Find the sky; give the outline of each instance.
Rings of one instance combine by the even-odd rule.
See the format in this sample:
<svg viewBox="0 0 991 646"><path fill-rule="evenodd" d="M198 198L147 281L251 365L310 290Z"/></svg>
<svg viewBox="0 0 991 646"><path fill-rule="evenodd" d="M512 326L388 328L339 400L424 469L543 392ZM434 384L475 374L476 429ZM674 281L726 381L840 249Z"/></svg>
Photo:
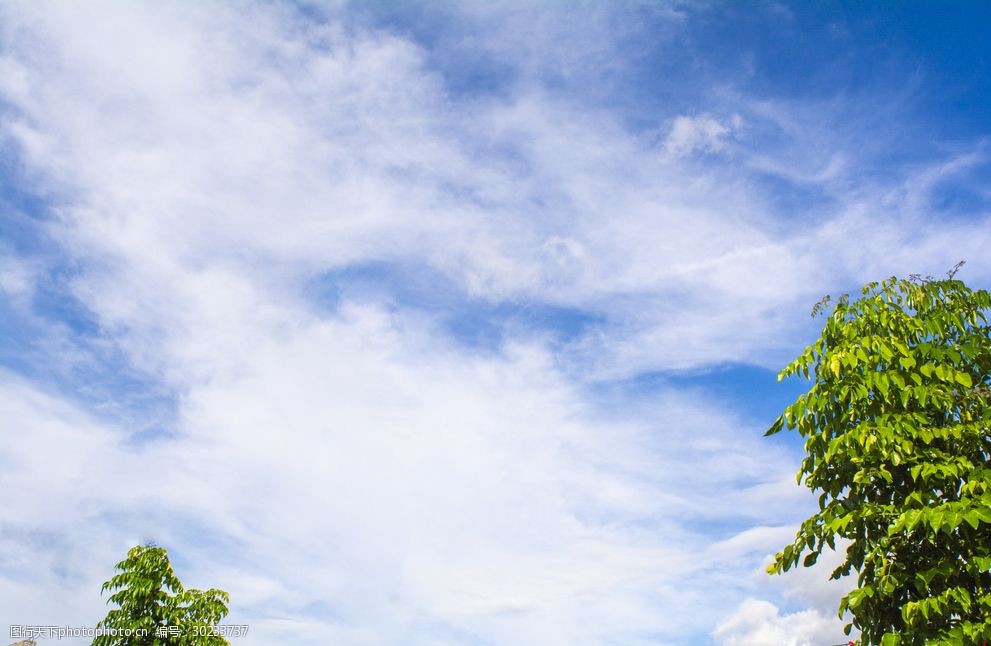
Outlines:
<svg viewBox="0 0 991 646"><path fill-rule="evenodd" d="M798 438L762 433L807 384L776 381L776 373L818 335L812 304L889 275L940 274L965 259L959 278L978 288L991 283L991 59L983 3L699 2L55 2L11 0L0 5L0 625L92 627L109 610L99 588L132 545L151 541L166 548L185 585L230 592L229 623L250 626L240 643L811 646L845 641L835 608L852 581L827 582L830 563L772 578L763 569L815 507L815 497L794 482L803 451Z"/></svg>

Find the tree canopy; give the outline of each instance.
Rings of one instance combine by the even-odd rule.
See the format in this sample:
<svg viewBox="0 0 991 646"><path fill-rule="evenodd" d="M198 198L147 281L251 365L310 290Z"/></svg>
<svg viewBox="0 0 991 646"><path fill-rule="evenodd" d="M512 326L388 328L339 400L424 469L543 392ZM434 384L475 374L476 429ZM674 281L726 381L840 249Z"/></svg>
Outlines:
<svg viewBox="0 0 991 646"><path fill-rule="evenodd" d="M127 558L116 565L117 574L103 584L102 591L113 591L108 602L117 606L96 626L102 633L93 640L93 646L112 646L127 645L154 646L221 645L230 643L215 630L218 624L228 613L229 594L216 588L207 590L185 589L174 572L165 549L154 545L140 545L129 550Z"/></svg>
<svg viewBox="0 0 991 646"><path fill-rule="evenodd" d="M840 617L849 617L846 632L859 628L864 645L977 644L991 636L991 457L991 328L988 324L991 295L954 279L955 269L943 280L915 277L867 284L857 298L840 297L826 320L820 337L779 374L779 379L798 375L811 380L811 387L775 420L767 435L794 428L805 439L805 455L797 479L818 493L818 512L803 522L794 541L777 554L767 571L779 574L801 563L810 567L826 547L846 546L844 562L831 575L837 579L856 571L857 586L839 601Z"/></svg>

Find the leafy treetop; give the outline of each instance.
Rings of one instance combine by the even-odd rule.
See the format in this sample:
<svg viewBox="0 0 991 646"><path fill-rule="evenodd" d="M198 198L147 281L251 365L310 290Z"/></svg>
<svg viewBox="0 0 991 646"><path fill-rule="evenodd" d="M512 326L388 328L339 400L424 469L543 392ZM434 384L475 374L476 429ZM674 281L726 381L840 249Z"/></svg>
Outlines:
<svg viewBox="0 0 991 646"><path fill-rule="evenodd" d="M832 573L833 579L857 572L857 587L840 600L839 613L851 617L845 632L858 627L864 644L977 644L991 636L991 417L991 328L988 324L991 293L971 289L953 276L959 265L943 280L915 277L867 284L858 299L839 298L818 339L780 373L778 380L798 374L812 381L811 388L783 411L766 434L794 428L805 440L806 454L797 478L819 494L817 513L802 523L794 542L778 553L767 571L779 574L801 563L812 566L824 548L846 543L845 562Z"/></svg>
<svg viewBox="0 0 991 646"><path fill-rule="evenodd" d="M145 646L211 646L228 644L227 640L217 634L211 634L210 627L219 623L228 612L229 594L216 588L203 591L184 588L172 569L165 549L152 545L141 545L129 550L127 558L116 565L117 574L103 584L102 591L114 591L107 602L117 606L96 626L106 633L95 637L93 646L118 646L122 645Z"/></svg>

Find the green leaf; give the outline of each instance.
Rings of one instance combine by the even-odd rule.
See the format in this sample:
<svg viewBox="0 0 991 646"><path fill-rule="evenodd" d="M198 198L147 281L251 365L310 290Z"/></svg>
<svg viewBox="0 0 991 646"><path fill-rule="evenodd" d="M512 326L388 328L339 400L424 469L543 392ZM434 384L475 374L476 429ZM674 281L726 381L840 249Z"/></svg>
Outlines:
<svg viewBox="0 0 991 646"><path fill-rule="evenodd" d="M890 632L883 635L881 641L881 646L899 646L901 643L901 636L896 633Z"/></svg>

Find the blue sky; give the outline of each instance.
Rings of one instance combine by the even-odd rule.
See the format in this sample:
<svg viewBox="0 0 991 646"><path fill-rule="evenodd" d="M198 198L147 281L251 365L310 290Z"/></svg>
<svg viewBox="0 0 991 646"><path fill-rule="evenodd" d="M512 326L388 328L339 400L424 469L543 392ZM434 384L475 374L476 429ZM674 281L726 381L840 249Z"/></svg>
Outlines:
<svg viewBox="0 0 991 646"><path fill-rule="evenodd" d="M762 569L815 503L793 480L802 454L797 438L761 434L804 384L775 382L776 371L816 337L813 302L888 275L940 274L963 258L962 278L978 287L989 283L991 80L981 3L381 3L9 3L0 7L0 616L7 625L93 625L107 611L98 589L130 545L151 540L167 547L186 585L230 590L232 623L248 623L250 644L641 644L763 646L838 643L843 638L834 607L850 584L826 581L830 564L772 579Z"/></svg>

